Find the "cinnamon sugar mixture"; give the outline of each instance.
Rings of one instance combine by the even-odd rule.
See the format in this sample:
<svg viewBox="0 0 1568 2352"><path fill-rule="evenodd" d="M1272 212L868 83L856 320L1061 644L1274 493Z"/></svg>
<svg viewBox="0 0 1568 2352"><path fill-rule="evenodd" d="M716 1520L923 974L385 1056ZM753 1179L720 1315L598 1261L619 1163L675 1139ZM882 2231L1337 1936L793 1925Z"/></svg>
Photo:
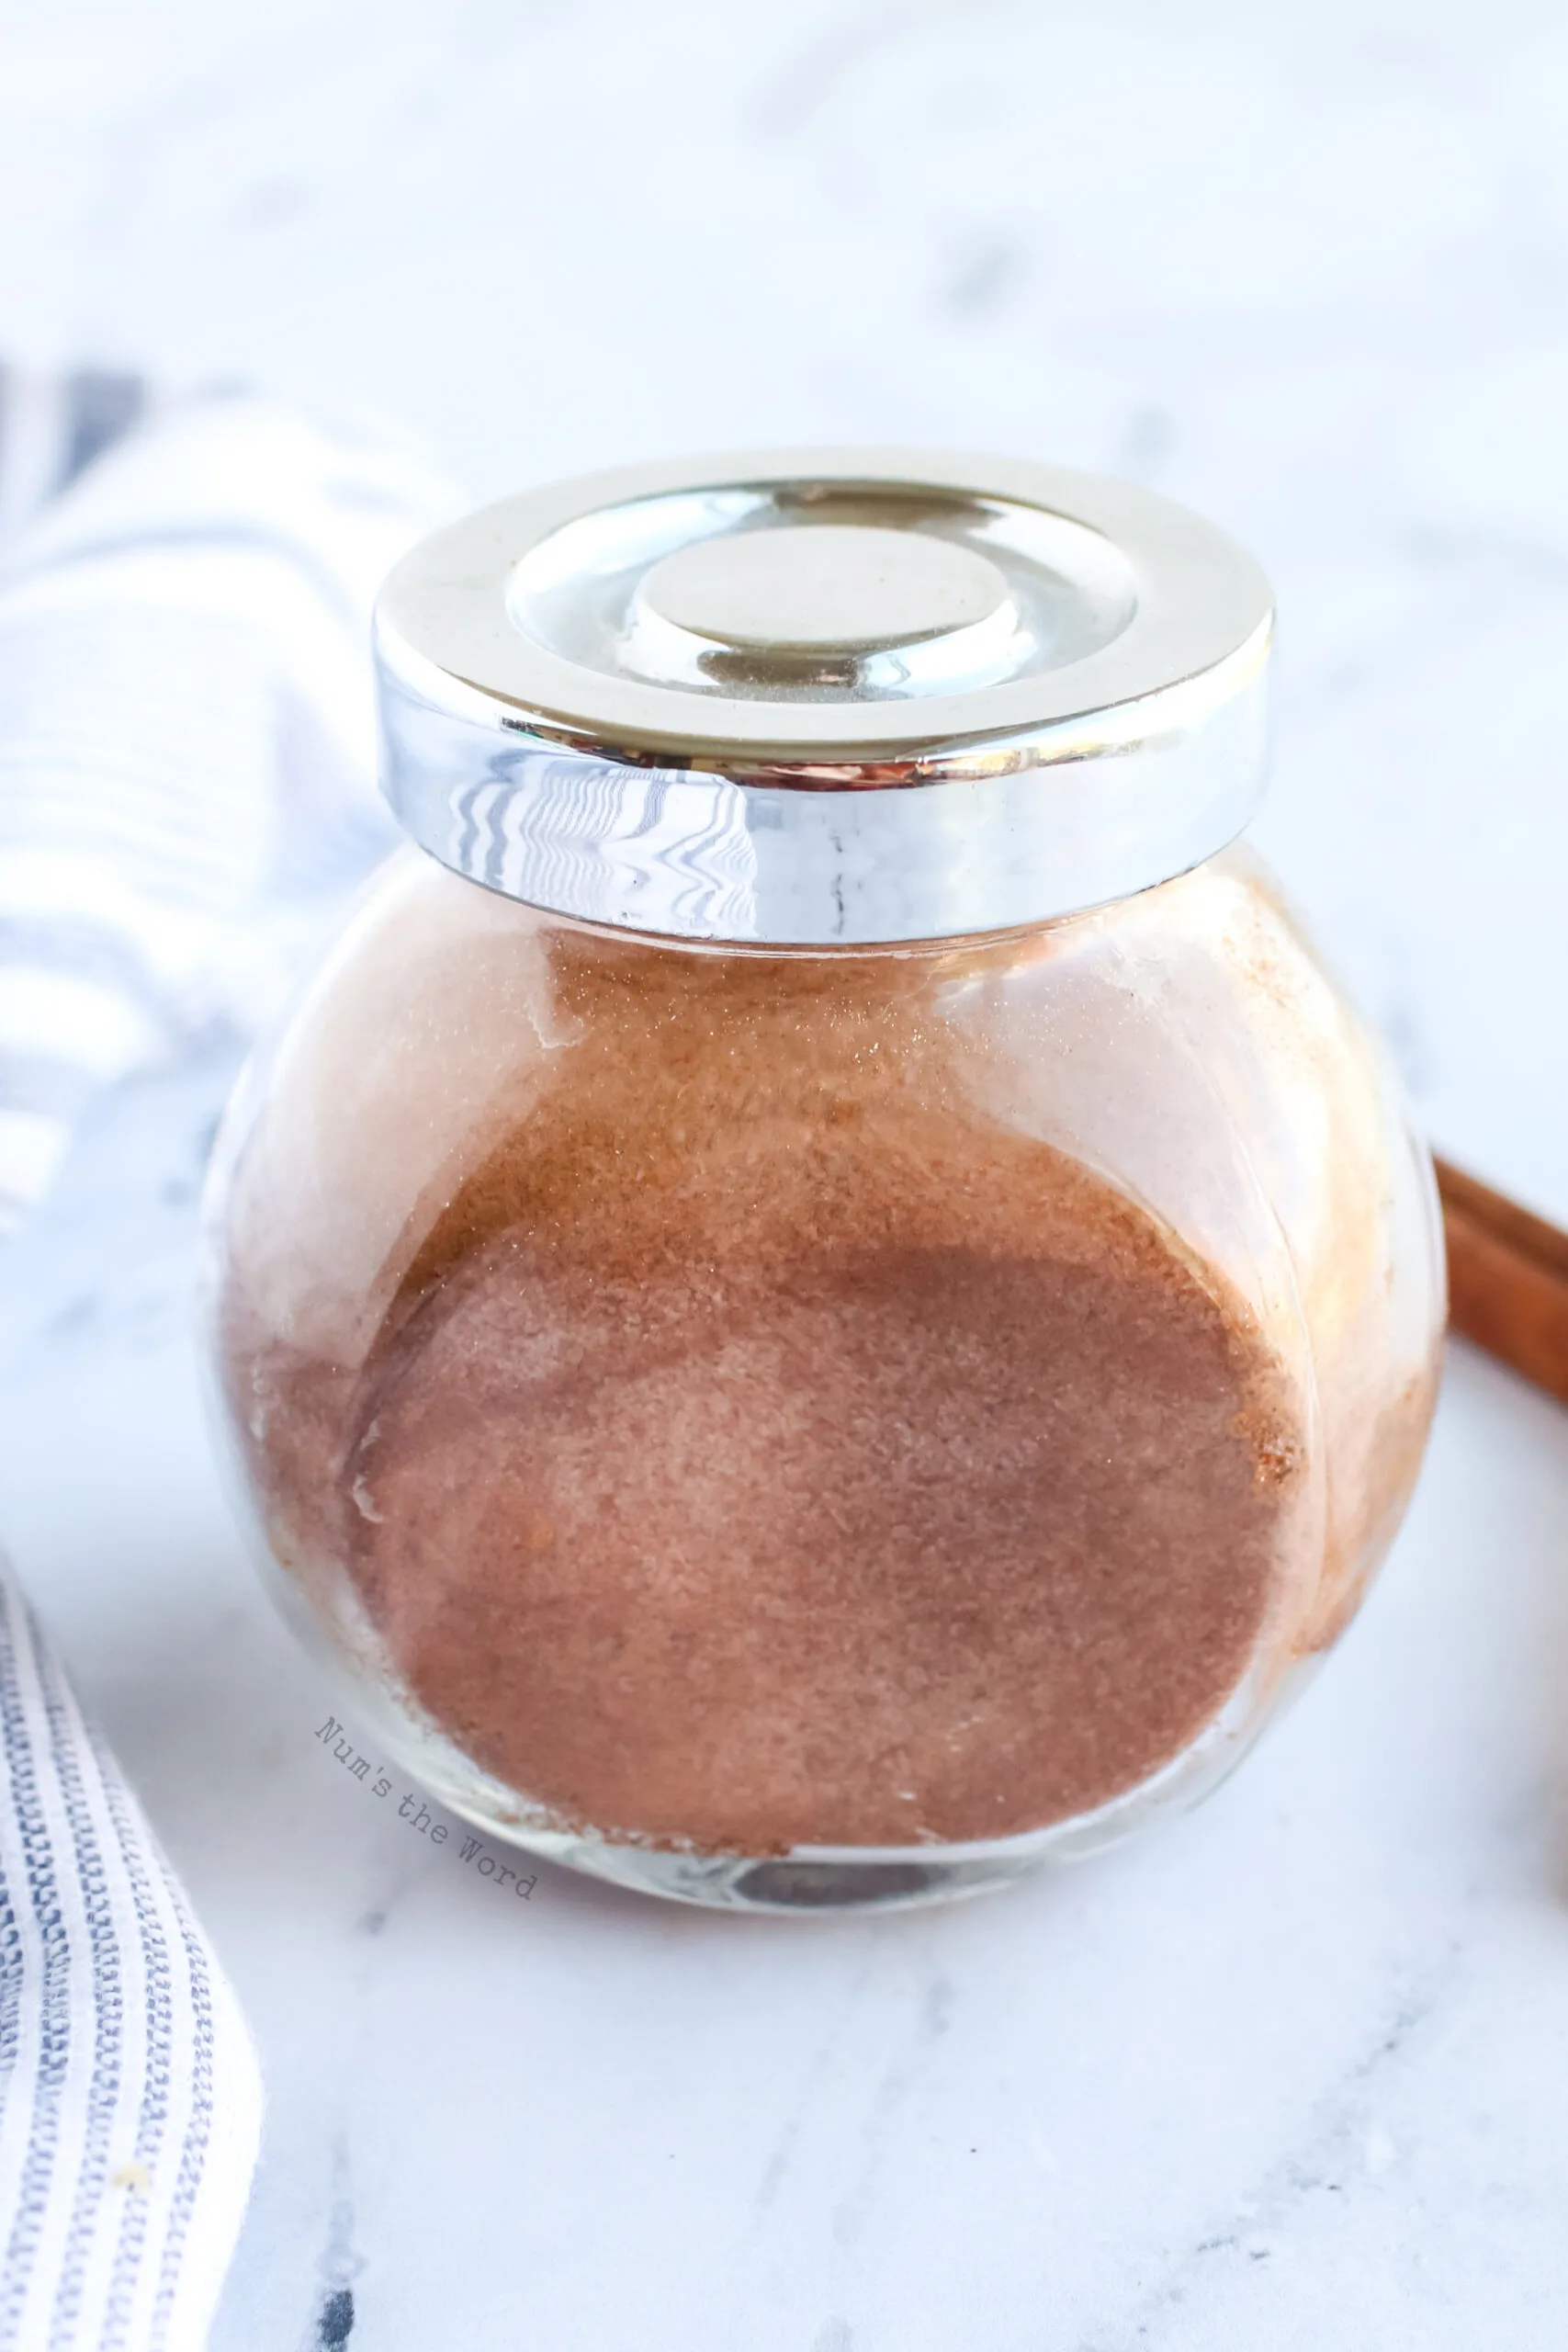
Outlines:
<svg viewBox="0 0 1568 2352"><path fill-rule="evenodd" d="M566 1043L529 1102L492 1126L412 1223L401 1281L355 1363L325 1363L265 1329L237 1289L227 1307L228 1376L278 1555L298 1570L340 1562L412 1698L476 1763L564 1824L714 1852L977 1839L1027 1831L1100 1805L1175 1758L1220 1711L1258 1652L1282 1574L1304 1451L1294 1393L1241 1299L1132 1200L1065 1153L1005 1125L977 1102L925 958L692 956L557 929L545 933L550 992Z"/></svg>

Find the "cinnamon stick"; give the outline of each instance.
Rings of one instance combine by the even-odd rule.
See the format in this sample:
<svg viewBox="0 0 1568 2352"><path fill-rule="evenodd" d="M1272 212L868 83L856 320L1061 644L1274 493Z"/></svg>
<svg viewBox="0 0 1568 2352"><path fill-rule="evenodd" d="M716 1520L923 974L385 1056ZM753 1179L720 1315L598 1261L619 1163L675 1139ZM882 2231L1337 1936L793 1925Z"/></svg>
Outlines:
<svg viewBox="0 0 1568 2352"><path fill-rule="evenodd" d="M1439 1158L1436 1164L1448 1249L1451 1328L1547 1392L1568 1403L1568 1234Z"/></svg>

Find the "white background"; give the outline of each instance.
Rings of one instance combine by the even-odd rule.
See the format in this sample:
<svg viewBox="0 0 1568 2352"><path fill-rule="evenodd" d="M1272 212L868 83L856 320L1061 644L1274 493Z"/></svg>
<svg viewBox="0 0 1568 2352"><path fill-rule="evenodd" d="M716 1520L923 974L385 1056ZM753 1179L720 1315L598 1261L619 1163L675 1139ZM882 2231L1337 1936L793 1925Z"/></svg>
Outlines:
<svg viewBox="0 0 1568 2352"><path fill-rule="evenodd" d="M0 1384L0 1522L190 1881L254 2018L273 2090L272 2140L216 2352L310 2346L322 2295L353 2286L355 2352L538 2346L541 2352L1200 2352L1560 2347L1568 2330L1568 1940L1561 1822L1568 1657L1568 1421L1489 1366L1457 1359L1418 1506L1368 1614L1290 1722L1203 1815L1126 1854L987 1906L865 1926L728 1924L664 1912L546 1873L525 1910L380 1817L311 1743L321 1696L249 1586L207 1461L186 1333L194 1179L221 1071L198 1068L109 1104L0 1289L11 1320ZM1568 1216L1568 1024L1562 1020L1568 797L1561 715L1568 643L1568 16L1544 0L1290 0L750 6L743 0L122 0L0 5L0 356L140 367L172 383L239 377L408 424L478 495L642 454L810 438L953 443L1125 471L1211 513L1264 558L1282 605L1276 792L1259 833L1398 1053L1426 1119L1450 1150Z"/></svg>

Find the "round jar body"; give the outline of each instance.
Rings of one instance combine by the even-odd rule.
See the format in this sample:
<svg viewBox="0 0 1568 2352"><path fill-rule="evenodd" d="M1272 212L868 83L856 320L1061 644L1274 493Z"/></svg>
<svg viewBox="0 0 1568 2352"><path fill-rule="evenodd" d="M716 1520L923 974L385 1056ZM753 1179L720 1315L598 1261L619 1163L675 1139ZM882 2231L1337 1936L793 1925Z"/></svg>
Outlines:
<svg viewBox="0 0 1568 2352"><path fill-rule="evenodd" d="M241 1087L214 1180L214 1339L229 1428L291 1612L348 1679L350 1702L395 1759L461 1815L536 1851L629 1884L692 1900L760 1909L905 1903L998 1883L1047 1856L1078 1853L1212 1786L1353 1610L1408 1499L1431 1410L1443 1299L1431 1174L1383 1064L1257 866L1235 852L1126 901L1020 933L894 948L769 951L668 944L536 913L405 852L376 884L281 1039Z"/></svg>

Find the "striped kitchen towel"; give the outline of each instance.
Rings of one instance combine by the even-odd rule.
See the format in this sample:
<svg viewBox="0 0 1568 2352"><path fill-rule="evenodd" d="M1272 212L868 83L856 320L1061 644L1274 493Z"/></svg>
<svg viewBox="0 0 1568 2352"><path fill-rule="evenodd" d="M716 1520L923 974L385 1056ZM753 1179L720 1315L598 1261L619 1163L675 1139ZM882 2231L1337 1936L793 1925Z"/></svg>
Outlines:
<svg viewBox="0 0 1568 2352"><path fill-rule="evenodd" d="M200 2352L245 2206L260 2132L262 2095L256 2063L234 1997L117 1765L91 1729L6 1567L0 1566L0 2347L17 2352Z"/></svg>
<svg viewBox="0 0 1568 2352"><path fill-rule="evenodd" d="M106 1084L218 1035L244 1035L267 1014L347 890L392 837L374 792L367 614L376 585L402 548L457 503L447 483L386 438L240 394L152 401L133 379L94 373L51 380L0 370L0 1231L16 1229L47 1186L84 1108ZM43 1634L0 1561L0 2352L199 2352L231 2253L254 2168L262 2108L256 2064L233 1995L117 1766L85 1721Z"/></svg>
<svg viewBox="0 0 1568 2352"><path fill-rule="evenodd" d="M91 373L50 382L0 373L0 1234L15 1227L50 1182L84 1107L102 1086L218 1034L246 1035L268 1014L350 887L394 838L376 792L367 628L374 591L398 554L458 503L450 484L388 437L242 393L152 402L133 380Z"/></svg>

